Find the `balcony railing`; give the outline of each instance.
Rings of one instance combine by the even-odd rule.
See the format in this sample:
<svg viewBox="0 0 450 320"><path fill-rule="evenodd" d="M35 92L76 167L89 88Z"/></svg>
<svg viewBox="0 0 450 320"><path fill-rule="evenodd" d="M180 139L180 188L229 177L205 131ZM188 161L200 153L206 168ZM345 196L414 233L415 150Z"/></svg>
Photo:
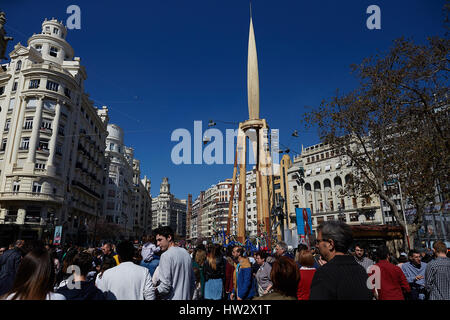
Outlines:
<svg viewBox="0 0 450 320"><path fill-rule="evenodd" d="M36 151L37 149L37 151L45 153L49 153L51 151L47 148L39 147L37 147Z"/></svg>
<svg viewBox="0 0 450 320"><path fill-rule="evenodd" d="M12 223L16 222L17 219L17 215L6 215L5 219L5 223Z"/></svg>
<svg viewBox="0 0 450 320"><path fill-rule="evenodd" d="M64 200L62 196L54 195L56 194L51 194L32 192L0 192L0 197L2 197L4 201L5 200L14 200L20 198L26 198L31 200L46 201L52 201L61 202Z"/></svg>
<svg viewBox="0 0 450 320"><path fill-rule="evenodd" d="M50 128L41 127L40 130L41 132L48 133L52 133L52 129Z"/></svg>

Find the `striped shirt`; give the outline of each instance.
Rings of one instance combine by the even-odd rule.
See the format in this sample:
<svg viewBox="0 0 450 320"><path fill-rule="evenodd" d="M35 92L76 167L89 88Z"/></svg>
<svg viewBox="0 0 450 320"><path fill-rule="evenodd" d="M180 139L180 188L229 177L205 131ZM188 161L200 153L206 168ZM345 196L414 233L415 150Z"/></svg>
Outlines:
<svg viewBox="0 0 450 320"><path fill-rule="evenodd" d="M429 300L450 300L450 258L446 257L439 257L434 260L430 261L427 265L425 276L426 283L426 287L430 295Z"/></svg>
<svg viewBox="0 0 450 320"><path fill-rule="evenodd" d="M364 257L361 259L360 259L355 256L354 256L357 263L361 265L366 271L367 272L369 267L373 265L374 265L374 261L366 257Z"/></svg>

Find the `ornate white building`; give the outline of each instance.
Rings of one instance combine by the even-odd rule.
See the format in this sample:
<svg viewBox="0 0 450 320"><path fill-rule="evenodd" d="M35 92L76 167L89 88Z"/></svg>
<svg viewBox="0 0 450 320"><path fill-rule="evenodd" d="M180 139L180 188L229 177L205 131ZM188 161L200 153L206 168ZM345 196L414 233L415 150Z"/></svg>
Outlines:
<svg viewBox="0 0 450 320"><path fill-rule="evenodd" d="M379 197L374 195L365 199L358 197L343 196L342 191L349 181L351 171L354 170L351 164L344 155L339 154L328 145L322 143L302 149L302 154L294 158L294 164L289 170L289 191L291 195L291 200L289 204L289 211L290 215L295 214L295 208L311 208L313 229L315 230L320 223L324 221L341 219L350 225L371 224L384 224L384 219L380 207ZM301 176L301 169L304 173L304 177Z"/></svg>
<svg viewBox="0 0 450 320"><path fill-rule="evenodd" d="M74 57L74 50L66 40L67 31L63 23L53 19L43 21L41 33L30 36L26 47L18 43L10 54L11 61L0 69L0 126L1 130L0 163L0 231L10 237L34 238L41 237L51 238L54 225L62 225L64 240L86 242L90 235L87 226L102 213L101 200L105 175L104 170L105 159L103 154L105 147L106 127L108 120L108 111L106 107L97 110L84 90L84 82L87 77L85 69L80 63L80 58Z"/></svg>
<svg viewBox="0 0 450 320"><path fill-rule="evenodd" d="M151 233L152 222L151 209L152 200L151 195L151 183L150 179L146 176L142 179L140 179L140 161L133 158L133 187L132 206L134 214L134 222L133 233L135 238L141 238L143 235Z"/></svg>
<svg viewBox="0 0 450 320"><path fill-rule="evenodd" d="M157 198L152 198L152 228L153 230L160 226L170 226L176 234L182 237L186 237L186 221L187 201L175 198L173 194L170 193L170 185L167 177L164 177L160 187L160 193Z"/></svg>

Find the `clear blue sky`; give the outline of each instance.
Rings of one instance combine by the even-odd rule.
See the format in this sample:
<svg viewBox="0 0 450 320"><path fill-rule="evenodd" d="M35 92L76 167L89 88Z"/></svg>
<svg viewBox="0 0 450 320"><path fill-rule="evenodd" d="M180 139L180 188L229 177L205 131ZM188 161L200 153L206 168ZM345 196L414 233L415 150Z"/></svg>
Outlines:
<svg viewBox="0 0 450 320"><path fill-rule="evenodd" d="M67 20L66 8L73 3L81 7L81 30L70 30L67 39L89 74L85 87L98 108L106 104L110 110L110 122L118 125L125 130L125 143L135 149L135 157L141 160L142 177L145 173L152 181L152 195L157 196L162 177L168 176L172 191L178 198L186 198L189 192L195 198L200 191L219 181L232 176L233 165L174 165L171 161L171 150L177 144L170 141L171 133L178 128L185 128L193 133L194 120L203 120L205 130L209 119L234 122L248 119L246 70L249 21L249 2L245 0L204 0L94 1L60 0L56 1L2 0L0 7L7 15L6 31L15 39L9 46L8 53L19 40L24 45L33 33L40 33L43 18ZM300 120L302 114L334 94L337 88L343 91L351 90L358 83L350 73L350 64L361 62L363 58L388 49L393 39L404 36L423 43L427 36L443 34L443 0L402 1L360 0L335 1L265 0L253 0L253 15L259 64L261 117L267 119L270 127L280 129L280 143L300 153L302 144L308 146L318 142L317 132L313 130L306 131ZM381 30L366 29L367 6L377 4L381 9ZM220 130L235 128L231 125L217 122ZM295 128L301 133L299 138L290 137Z"/></svg>

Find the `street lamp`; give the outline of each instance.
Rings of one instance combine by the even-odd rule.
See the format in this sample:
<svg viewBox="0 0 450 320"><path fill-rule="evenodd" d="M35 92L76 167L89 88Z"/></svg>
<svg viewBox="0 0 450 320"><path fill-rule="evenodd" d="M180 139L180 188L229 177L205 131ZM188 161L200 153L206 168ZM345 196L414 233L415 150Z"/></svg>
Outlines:
<svg viewBox="0 0 450 320"><path fill-rule="evenodd" d="M46 219L48 236L48 242L52 241L52 237L54 232L55 226L58 220L58 218L55 218L55 216L52 212L49 217Z"/></svg>
<svg viewBox="0 0 450 320"><path fill-rule="evenodd" d="M281 236L283 242L284 240L284 218L285 214L283 209L285 201L285 199L280 195L278 199L277 214L281 231Z"/></svg>

